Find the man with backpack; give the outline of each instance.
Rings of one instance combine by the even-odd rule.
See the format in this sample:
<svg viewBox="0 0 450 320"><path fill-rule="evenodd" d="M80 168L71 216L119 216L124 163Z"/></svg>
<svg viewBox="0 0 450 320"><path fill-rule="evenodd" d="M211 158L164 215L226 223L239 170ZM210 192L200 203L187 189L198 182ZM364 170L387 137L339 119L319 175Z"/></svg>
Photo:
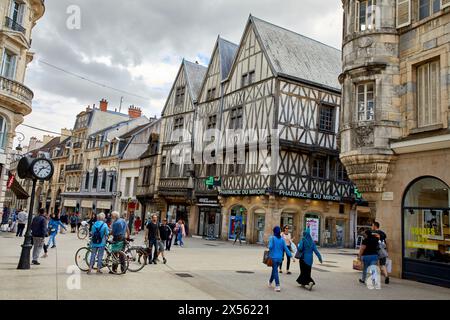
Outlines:
<svg viewBox="0 0 450 320"><path fill-rule="evenodd" d="M92 238L90 243L91 251L89 270L88 270L87 274L91 274L96 260L97 258L97 273L100 274L103 272L101 271L102 265L102 261L107 239L109 233L109 229L105 221L105 213L101 213L97 215L97 221L93 225L91 230L91 234Z"/></svg>
<svg viewBox="0 0 450 320"><path fill-rule="evenodd" d="M380 231L380 226L379 222L375 221L372 225L372 233L378 240L379 246L378 251L378 255L380 268L382 272L385 277L385 284L389 284L389 280L390 281L386 265L387 260L388 256L386 240L387 237L385 233L381 230Z"/></svg>

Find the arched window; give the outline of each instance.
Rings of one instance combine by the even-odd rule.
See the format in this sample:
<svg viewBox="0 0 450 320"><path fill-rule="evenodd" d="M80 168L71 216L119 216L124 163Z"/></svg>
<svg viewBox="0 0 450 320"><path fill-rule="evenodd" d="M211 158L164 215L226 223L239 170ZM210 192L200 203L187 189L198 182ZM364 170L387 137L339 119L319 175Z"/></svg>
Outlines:
<svg viewBox="0 0 450 320"><path fill-rule="evenodd" d="M103 170L102 177L101 188L103 191L106 187L107 173L107 171L106 170Z"/></svg>
<svg viewBox="0 0 450 320"><path fill-rule="evenodd" d="M97 188L98 178L98 168L95 168L94 172L93 181L93 186L91 186L95 189Z"/></svg>
<svg viewBox="0 0 450 320"><path fill-rule="evenodd" d="M7 129L7 124L6 119L1 116L0 117L0 150L4 150L6 149L7 139L7 134L8 136Z"/></svg>
<svg viewBox="0 0 450 320"><path fill-rule="evenodd" d="M403 221L404 265L403 274L405 278L412 278L416 279L421 278L426 282L433 282L436 278L450 285L450 240L450 227L449 223L450 201L450 189L448 185L439 179L432 177L423 177L413 182L407 189L403 201ZM428 267L433 264L436 267ZM438 269L442 269L441 272L437 272Z"/></svg>
<svg viewBox="0 0 450 320"><path fill-rule="evenodd" d="M86 173L85 182L85 189L88 190L89 188L89 184L90 176L89 172Z"/></svg>

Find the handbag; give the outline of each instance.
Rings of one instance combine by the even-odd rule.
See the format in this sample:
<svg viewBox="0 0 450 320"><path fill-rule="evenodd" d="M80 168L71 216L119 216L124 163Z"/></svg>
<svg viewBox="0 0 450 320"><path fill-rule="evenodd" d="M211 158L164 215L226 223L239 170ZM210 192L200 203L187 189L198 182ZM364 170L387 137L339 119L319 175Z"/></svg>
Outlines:
<svg viewBox="0 0 450 320"><path fill-rule="evenodd" d="M386 259L386 267L387 273L391 273L392 271L392 260L390 259Z"/></svg>
<svg viewBox="0 0 450 320"><path fill-rule="evenodd" d="M265 250L263 256L263 263L267 265L268 267L272 267L273 263L273 262L269 255L269 250Z"/></svg>
<svg viewBox="0 0 450 320"><path fill-rule="evenodd" d="M354 260L353 261L353 269L358 271L362 271L363 267L362 265L362 261L358 259Z"/></svg>

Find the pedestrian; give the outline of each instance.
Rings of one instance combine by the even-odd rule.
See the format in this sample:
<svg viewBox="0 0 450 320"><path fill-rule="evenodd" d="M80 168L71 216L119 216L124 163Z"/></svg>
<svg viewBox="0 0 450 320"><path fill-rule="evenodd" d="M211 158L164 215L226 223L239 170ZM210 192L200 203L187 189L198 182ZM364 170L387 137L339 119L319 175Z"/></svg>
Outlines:
<svg viewBox="0 0 450 320"><path fill-rule="evenodd" d="M388 254L386 238L387 238L386 233L381 230L380 231L380 226L379 222L375 221L372 225L372 234L376 237L378 238L379 245L378 252L378 256L380 268L382 273L385 278L385 284L389 284L390 280L388 272L386 265Z"/></svg>
<svg viewBox="0 0 450 320"><path fill-rule="evenodd" d="M82 218L81 220L80 215L79 213L75 213L75 214L77 218L77 232L80 228L82 223Z"/></svg>
<svg viewBox="0 0 450 320"><path fill-rule="evenodd" d="M71 233L75 233L76 231L77 226L78 222L78 216L74 213L70 215L70 221L71 229Z"/></svg>
<svg viewBox="0 0 450 320"><path fill-rule="evenodd" d="M158 222L158 218L156 214L153 214L150 221L148 222L146 226L145 237L145 242L148 244L149 254L148 253L149 264L157 264L159 242L161 239ZM153 258L152 255L152 250L153 252Z"/></svg>
<svg viewBox="0 0 450 320"><path fill-rule="evenodd" d="M6 205L3 209L2 215L1 228L2 231L8 231L9 223L9 218L10 212L8 207Z"/></svg>
<svg viewBox="0 0 450 320"><path fill-rule="evenodd" d="M270 280L268 281L268 285L271 289L273 281L275 281L275 292L281 292L278 270L285 252L287 256L291 257L290 249L286 246L286 242L284 240L281 236L281 228L277 225L273 230L273 236L270 237L269 242L269 256L272 261L272 270Z"/></svg>
<svg viewBox="0 0 450 320"><path fill-rule="evenodd" d="M235 245L237 240L239 240L240 245L242 245L241 237L242 229L241 223L242 222L238 221L235 226L234 232L235 236L235 240L233 244L234 245Z"/></svg>
<svg viewBox="0 0 450 320"><path fill-rule="evenodd" d="M129 236L129 232L128 228L127 223L124 219L120 217L120 213L116 211L111 213L112 222L112 226L113 244L110 250L114 253L124 250L125 246L125 241ZM122 270L125 268L125 262L121 254L120 257L120 262ZM118 267L118 265L112 265L113 271L110 271L111 274L114 274Z"/></svg>
<svg viewBox="0 0 450 320"><path fill-rule="evenodd" d="M170 251L172 243L172 239L174 238L175 234L175 224L172 222L167 224L170 230L169 237L166 242L166 251Z"/></svg>
<svg viewBox="0 0 450 320"><path fill-rule="evenodd" d="M95 213L91 212L89 216L88 225L89 223L89 231L93 230L92 229L93 224L96 222L97 216L96 217Z"/></svg>
<svg viewBox="0 0 450 320"><path fill-rule="evenodd" d="M285 227L284 225L283 231L281 234L281 236L284 240L286 243L286 245L290 250L292 254L291 248L291 246L293 239L289 231L289 227L287 224ZM290 257L285 253L283 253L283 258L280 264L279 271L279 273L282 273L282 267L285 255L286 257L286 265L287 263L286 270L287 274L289 275L291 274L290 269L291 257Z"/></svg>
<svg viewBox="0 0 450 320"><path fill-rule="evenodd" d="M111 213L107 212L106 215L106 222L108 226L108 228L111 228L112 222L112 217Z"/></svg>
<svg viewBox="0 0 450 320"><path fill-rule="evenodd" d="M139 234L141 228L141 224L142 222L140 217L138 216L135 221L134 224L135 235Z"/></svg>
<svg viewBox="0 0 450 320"><path fill-rule="evenodd" d="M180 219L178 224L179 226L177 237L178 242L180 247L182 247L184 246L183 237L187 236L186 235L184 221L181 219Z"/></svg>
<svg viewBox="0 0 450 320"><path fill-rule="evenodd" d="M315 253L321 264L323 263L322 257L311 235L309 226L303 233L303 237L298 246L297 257L299 258L300 270L300 274L297 281L302 287L306 288L311 291L315 283L311 277L311 273L313 262L313 255Z"/></svg>
<svg viewBox="0 0 450 320"><path fill-rule="evenodd" d="M177 246L178 244L178 233L180 229L180 227L178 223L175 219L174 219L172 223L174 232L173 231L174 245Z"/></svg>
<svg viewBox="0 0 450 320"><path fill-rule="evenodd" d="M10 232L15 233L17 230L17 219L18 211L17 213L16 209L13 209L10 220L11 220Z"/></svg>
<svg viewBox="0 0 450 320"><path fill-rule="evenodd" d="M130 231L130 235L133 232L134 228L135 215L134 212L131 212L128 218L128 227Z"/></svg>
<svg viewBox="0 0 450 320"><path fill-rule="evenodd" d="M43 248L45 236L46 236L48 231L47 226L47 220L44 215L45 215L45 211L42 207L38 212L38 215L33 218L31 226L31 230L33 241L32 264L37 265L41 265L38 261L39 255Z"/></svg>
<svg viewBox="0 0 450 320"><path fill-rule="evenodd" d="M362 278L358 282L365 284L366 282L367 269L372 265L377 265L378 259L378 238L373 235L371 230L365 230L365 237L362 242L358 256L363 263Z"/></svg>
<svg viewBox="0 0 450 320"><path fill-rule="evenodd" d="M87 274L91 274L96 260L97 258L97 273L100 274L102 273L101 268L102 270L102 261L107 239L109 233L109 229L105 221L105 215L103 212L97 215L97 221L94 223L91 234L91 240L90 244L91 252L89 269Z"/></svg>
<svg viewBox="0 0 450 320"><path fill-rule="evenodd" d="M17 219L18 224L17 225L17 229L16 236L21 237L23 236L23 232L25 228L26 224L28 220L28 215L26 211L21 208L18 214Z"/></svg>
<svg viewBox="0 0 450 320"><path fill-rule="evenodd" d="M159 227L160 238L159 247L159 255L161 255L163 259L163 262L165 265L167 261L164 255L164 252L167 246L167 241L169 241L171 233L171 230L167 223L167 219L163 219L162 223Z"/></svg>
<svg viewBox="0 0 450 320"><path fill-rule="evenodd" d="M53 214L48 225L49 233L49 240L47 244L47 248L49 248L51 243L52 244L51 248L56 248L56 235L58 234L59 228L60 227L65 230L67 230L67 229L60 220L59 215L57 214Z"/></svg>

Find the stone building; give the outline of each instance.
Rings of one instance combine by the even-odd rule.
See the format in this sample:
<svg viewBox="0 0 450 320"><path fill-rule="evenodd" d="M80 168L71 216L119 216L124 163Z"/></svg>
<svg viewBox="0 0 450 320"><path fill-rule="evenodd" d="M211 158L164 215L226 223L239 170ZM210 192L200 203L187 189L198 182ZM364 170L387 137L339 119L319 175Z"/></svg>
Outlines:
<svg viewBox="0 0 450 320"><path fill-rule="evenodd" d="M340 132L341 144L341 158L351 179L369 203L372 212L388 236L388 247L393 264L393 275L401 277L450 287L450 228L449 224L450 176L449 164L450 158L449 104L450 22L450 0L376 0L370 1L344 0L343 49L343 69L340 79L343 86Z"/></svg>
<svg viewBox="0 0 450 320"><path fill-rule="evenodd" d="M32 112L32 106L33 92L23 84L25 78L26 68L33 58L33 53L30 51L31 47L31 33L38 20L43 16L45 9L43 0L0 0L0 53L1 57L0 82L0 207L3 207L9 173L12 151L13 141L16 134L16 127L24 121L24 117Z"/></svg>

